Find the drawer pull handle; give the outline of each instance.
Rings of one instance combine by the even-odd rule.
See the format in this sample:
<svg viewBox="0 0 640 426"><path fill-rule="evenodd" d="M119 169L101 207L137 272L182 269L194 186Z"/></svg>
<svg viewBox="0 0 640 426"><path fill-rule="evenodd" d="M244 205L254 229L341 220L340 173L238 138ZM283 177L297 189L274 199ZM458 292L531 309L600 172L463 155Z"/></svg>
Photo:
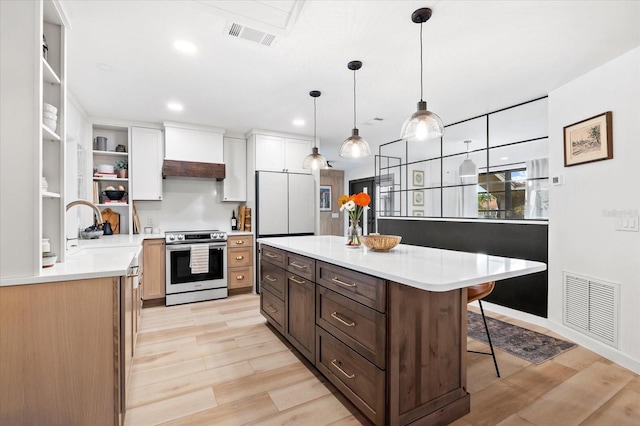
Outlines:
<svg viewBox="0 0 640 426"><path fill-rule="evenodd" d="M291 266L295 267L296 268L301 270L305 270L307 269L307 265L302 265L295 262L291 262Z"/></svg>
<svg viewBox="0 0 640 426"><path fill-rule="evenodd" d="M244 258L244 256L240 255L238 257L237 255L235 259L238 260L243 260Z"/></svg>
<svg viewBox="0 0 640 426"><path fill-rule="evenodd" d="M237 277L236 275L236 280L244 280L245 276L244 278L244 275L238 275Z"/></svg>
<svg viewBox="0 0 640 426"><path fill-rule="evenodd" d="M270 305L265 305L265 309L272 313L276 313L279 312Z"/></svg>
<svg viewBox="0 0 640 426"><path fill-rule="evenodd" d="M307 281L302 280L302 281L297 280L293 275L292 277L291 275L290 280L298 284L303 284Z"/></svg>
<svg viewBox="0 0 640 426"><path fill-rule="evenodd" d="M244 240L239 240L235 241L236 246L237 245L241 245L244 244Z"/></svg>
<svg viewBox="0 0 640 426"><path fill-rule="evenodd" d="M356 325L355 322L348 322L344 320L338 316L337 312L333 312L331 315L331 317L332 317L338 321L349 327L353 327Z"/></svg>
<svg viewBox="0 0 640 426"><path fill-rule="evenodd" d="M333 279L332 277L332 281L344 286L349 287L356 287L356 284L354 283L348 283L341 280L336 277L334 277Z"/></svg>
<svg viewBox="0 0 640 426"><path fill-rule="evenodd" d="M355 378L355 374L350 374L352 375L347 374L336 362L337 360L335 359L331 361L331 364L345 376L350 379L354 379Z"/></svg>
<svg viewBox="0 0 640 426"><path fill-rule="evenodd" d="M263 254L267 257L272 258L277 258L278 256L268 252L266 252Z"/></svg>
<svg viewBox="0 0 640 426"><path fill-rule="evenodd" d="M277 279L270 276L271 275L266 275L265 278L267 281L274 282L278 281L277 280Z"/></svg>

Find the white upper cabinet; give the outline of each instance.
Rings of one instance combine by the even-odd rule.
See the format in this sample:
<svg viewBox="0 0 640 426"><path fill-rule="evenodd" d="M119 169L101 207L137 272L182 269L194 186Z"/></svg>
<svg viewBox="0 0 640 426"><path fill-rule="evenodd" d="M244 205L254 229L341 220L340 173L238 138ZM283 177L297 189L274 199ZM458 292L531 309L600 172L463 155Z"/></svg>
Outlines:
<svg viewBox="0 0 640 426"><path fill-rule="evenodd" d="M163 131L156 129L137 127L131 127L131 159L132 163L131 172L130 170L132 200L162 200L162 162L164 157L163 142Z"/></svg>
<svg viewBox="0 0 640 426"><path fill-rule="evenodd" d="M310 170L306 170L302 168L302 164L305 157L311 153L312 145L311 139L302 139L268 135L255 134L255 170L268 171L306 173L310 173Z"/></svg>
<svg viewBox="0 0 640 426"><path fill-rule="evenodd" d="M223 183L223 201L245 202L247 198L247 173L247 163L246 158L247 152L246 139L224 137L224 150L225 176Z"/></svg>
<svg viewBox="0 0 640 426"><path fill-rule="evenodd" d="M165 159L180 161L200 162L211 163L224 163L224 158L223 137L224 133L223 129L212 128L188 124L169 122L165 122Z"/></svg>

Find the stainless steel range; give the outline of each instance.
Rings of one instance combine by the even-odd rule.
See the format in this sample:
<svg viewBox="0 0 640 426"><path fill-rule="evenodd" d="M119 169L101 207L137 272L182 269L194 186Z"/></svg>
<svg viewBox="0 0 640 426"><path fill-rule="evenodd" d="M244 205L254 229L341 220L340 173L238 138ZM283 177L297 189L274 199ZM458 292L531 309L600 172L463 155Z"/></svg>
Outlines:
<svg viewBox="0 0 640 426"><path fill-rule="evenodd" d="M227 233L217 230L210 230L206 231L174 231L165 233L166 247L166 306L202 301L224 298L228 295L226 270L227 264L227 256L226 249Z"/></svg>

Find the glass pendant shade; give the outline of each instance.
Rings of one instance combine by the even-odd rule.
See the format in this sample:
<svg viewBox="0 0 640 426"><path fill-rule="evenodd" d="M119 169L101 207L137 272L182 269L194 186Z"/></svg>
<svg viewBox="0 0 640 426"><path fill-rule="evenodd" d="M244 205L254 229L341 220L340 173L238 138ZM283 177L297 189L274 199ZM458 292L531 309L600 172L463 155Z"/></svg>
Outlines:
<svg viewBox="0 0 640 426"><path fill-rule="evenodd" d="M322 95L320 91L314 90L309 93L310 96L314 98L314 142L311 154L307 155L304 159L302 165L303 169L315 170L328 168L328 163L326 159L320 154L316 144L317 139L316 136L316 125L317 121L316 116L316 98Z"/></svg>
<svg viewBox="0 0 640 426"><path fill-rule="evenodd" d="M344 141L341 146L339 155L342 157L355 158L364 157L370 155L371 151L369 145L365 139L359 136L359 132L357 128L354 128L351 136Z"/></svg>
<svg viewBox="0 0 640 426"><path fill-rule="evenodd" d="M303 168L306 169L316 170L320 169L324 169L328 168L328 164L326 160L318 151L318 147L313 147L311 154L307 155L303 161Z"/></svg>
<svg viewBox="0 0 640 426"><path fill-rule="evenodd" d="M426 109L426 102L420 101L418 104L418 110L404 122L401 133L401 138L410 140L423 141L442 137L444 133L444 126L442 121L438 115Z"/></svg>
<svg viewBox="0 0 640 426"><path fill-rule="evenodd" d="M471 140L467 140L463 142L467 145L467 156L465 160L461 164L459 167L459 177L477 177L477 168L475 164L469 157L469 146L472 142Z"/></svg>
<svg viewBox="0 0 640 426"><path fill-rule="evenodd" d="M471 159L467 158L461 164L459 168L459 176L462 177L473 177L477 176L477 169L475 164Z"/></svg>

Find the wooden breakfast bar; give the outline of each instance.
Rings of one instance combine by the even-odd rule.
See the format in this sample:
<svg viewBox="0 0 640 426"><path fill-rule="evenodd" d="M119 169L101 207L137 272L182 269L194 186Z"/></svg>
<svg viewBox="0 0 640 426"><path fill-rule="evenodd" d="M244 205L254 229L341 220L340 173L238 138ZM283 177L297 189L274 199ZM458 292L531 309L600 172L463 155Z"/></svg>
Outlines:
<svg viewBox="0 0 640 426"><path fill-rule="evenodd" d="M447 424L471 411L466 382L467 286L543 271L547 266L540 262L400 244L389 252L377 252L362 248L346 248L344 237L330 236L260 238L260 279L261 311L269 323L376 425Z"/></svg>

